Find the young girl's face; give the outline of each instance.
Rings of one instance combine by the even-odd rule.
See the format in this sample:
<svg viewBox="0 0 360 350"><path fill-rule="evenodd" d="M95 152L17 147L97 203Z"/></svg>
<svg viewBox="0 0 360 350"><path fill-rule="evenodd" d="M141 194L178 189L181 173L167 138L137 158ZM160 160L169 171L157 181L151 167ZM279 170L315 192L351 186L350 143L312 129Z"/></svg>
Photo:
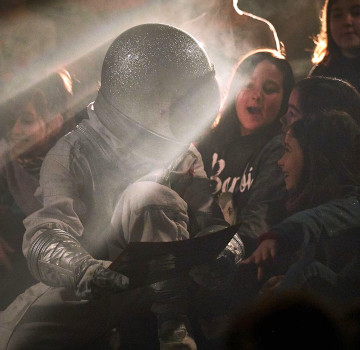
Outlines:
<svg viewBox="0 0 360 350"><path fill-rule="evenodd" d="M284 128L285 128L290 125L297 120L301 118L302 118L302 114L300 110L300 102L299 104L300 98L299 93L297 89L293 89L290 95L289 99L287 112L281 118L281 122Z"/></svg>
<svg viewBox="0 0 360 350"><path fill-rule="evenodd" d="M301 177L304 161L303 152L297 140L292 136L290 131L287 131L285 139L285 151L283 155L279 160L278 163L283 173L287 191L295 189L299 183Z"/></svg>
<svg viewBox="0 0 360 350"><path fill-rule="evenodd" d="M41 154L44 147L47 141L47 131L45 122L37 112L32 102L30 102L19 111L16 121L10 133L10 138L12 146L12 150L15 156L24 155L34 155Z"/></svg>
<svg viewBox="0 0 360 350"><path fill-rule="evenodd" d="M264 60L257 65L252 73L248 78L243 88L237 94L235 105L238 119L239 119L241 127L241 135L247 135L251 134L258 129L273 122L277 119L281 107L283 96L283 74L275 65L266 60Z"/></svg>
<svg viewBox="0 0 360 350"><path fill-rule="evenodd" d="M360 52L360 0L335 0L329 11L329 27L331 35L334 41L340 48L344 56L349 57L356 57Z"/></svg>

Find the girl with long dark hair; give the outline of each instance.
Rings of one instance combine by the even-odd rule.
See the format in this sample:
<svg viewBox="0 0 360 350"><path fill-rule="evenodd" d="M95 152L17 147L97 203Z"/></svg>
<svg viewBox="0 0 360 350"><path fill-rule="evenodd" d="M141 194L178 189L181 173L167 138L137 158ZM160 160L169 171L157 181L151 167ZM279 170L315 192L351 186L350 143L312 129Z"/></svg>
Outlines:
<svg viewBox="0 0 360 350"><path fill-rule="evenodd" d="M360 164L358 156L360 149L360 129L356 122L345 112L334 111L308 116L296 121L289 127L285 139L285 153L278 163L283 172L289 197L287 206L290 216L279 224L273 227L259 238L261 243L252 255L242 263L255 263L258 267L258 278L262 280L268 267L282 255L291 253L298 257L278 282L278 289L305 289L341 305L354 301L359 297L360 269L360 241L359 237L360 217Z"/></svg>
<svg viewBox="0 0 360 350"><path fill-rule="evenodd" d="M329 76L345 80L349 82L359 90L360 88L360 0L326 0L322 10L321 19L321 30L314 41L316 45L314 51L312 61L314 65L309 74L311 76Z"/></svg>

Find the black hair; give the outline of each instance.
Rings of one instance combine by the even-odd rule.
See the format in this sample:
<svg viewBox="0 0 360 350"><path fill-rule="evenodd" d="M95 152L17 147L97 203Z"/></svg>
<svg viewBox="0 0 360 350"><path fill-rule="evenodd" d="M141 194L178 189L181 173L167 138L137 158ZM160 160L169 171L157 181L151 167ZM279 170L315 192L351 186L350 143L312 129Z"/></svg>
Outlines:
<svg viewBox="0 0 360 350"><path fill-rule="evenodd" d="M333 199L341 197L349 186L356 186L360 185L360 162L358 156L360 152L360 127L345 111L331 111L310 115L296 121L289 126L288 133L297 140L303 153L304 163L296 194L291 199L293 209L297 211L313 207L321 204Z"/></svg>
<svg viewBox="0 0 360 350"><path fill-rule="evenodd" d="M215 135L217 135L219 142L224 142L224 140L231 140L239 135L240 123L237 117L235 106L236 95L241 88L245 77L250 76L258 64L264 61L268 61L276 66L279 71L283 74L283 96L277 119L271 126L277 134L280 130L280 117L286 112L288 103L289 96L294 84L294 77L292 69L289 63L282 54L275 50L267 49L269 50L256 50L251 52L239 61L232 75L229 91L225 99L222 110L219 116L219 123L215 126L213 131Z"/></svg>
<svg viewBox="0 0 360 350"><path fill-rule="evenodd" d="M340 79L320 76L312 76L301 80L295 84L294 89L299 93L299 107L302 115L307 115L321 113L325 111L335 110L344 111L356 120L360 126L360 93L349 83Z"/></svg>

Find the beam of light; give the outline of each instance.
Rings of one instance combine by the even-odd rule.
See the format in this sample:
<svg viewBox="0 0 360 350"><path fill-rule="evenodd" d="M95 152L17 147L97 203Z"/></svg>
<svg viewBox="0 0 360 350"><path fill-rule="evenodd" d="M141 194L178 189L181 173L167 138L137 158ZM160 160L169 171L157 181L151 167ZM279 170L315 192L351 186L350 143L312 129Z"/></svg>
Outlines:
<svg viewBox="0 0 360 350"><path fill-rule="evenodd" d="M98 87L101 68L101 64L107 48L115 37L125 30L135 25L151 21L156 16L151 12L154 10L153 6L143 5L139 7L110 16L106 21L97 18L85 33L76 33L64 43L60 47L57 42L55 52L38 56L30 60L28 65L24 66L16 62L15 70L10 78L4 79L0 88L0 105L11 98L35 85L51 73L65 67L78 64L80 65L82 70L92 77L93 85L85 87L90 92L94 93ZM91 64L94 63L94 71L89 71L88 62L85 61L88 56ZM65 26L67 23L60 23L56 30L62 30L61 25ZM16 29L17 22L12 23ZM21 45L21 42L16 43L13 45ZM3 29L3 24L1 24L1 29ZM12 46L8 49L12 50Z"/></svg>
<svg viewBox="0 0 360 350"><path fill-rule="evenodd" d="M84 101L84 108L90 101L88 96L95 97L100 83L100 79L101 65L106 52L112 41L121 33L132 26L144 23L153 22L160 22L175 25L175 19L162 13L160 16L158 5L153 2L146 2L144 5L107 16L106 21L102 20L93 23L85 33L75 33L61 46L56 45L56 51L51 55L44 55L40 56L35 60L29 61L29 65L22 67L15 71L14 75L8 85L0 87L0 104L5 102L21 93L31 88L46 77L51 73L65 67L77 66L88 74L90 79L82 86L83 82L80 80L80 90L75 93L73 104ZM194 126L188 134L196 138L202 133L200 125L196 131ZM91 70L86 65L88 61L96 61L96 69ZM209 114L211 121L215 118L217 111L214 111L213 115ZM143 140L138 140L138 142L143 142ZM168 157L172 158L173 154ZM72 69L68 69L71 73Z"/></svg>

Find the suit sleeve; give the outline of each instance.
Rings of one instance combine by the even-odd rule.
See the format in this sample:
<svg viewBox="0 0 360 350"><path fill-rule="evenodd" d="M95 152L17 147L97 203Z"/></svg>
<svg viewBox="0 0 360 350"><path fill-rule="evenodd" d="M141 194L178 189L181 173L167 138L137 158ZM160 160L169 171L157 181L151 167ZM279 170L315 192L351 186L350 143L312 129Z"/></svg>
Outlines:
<svg viewBox="0 0 360 350"><path fill-rule="evenodd" d="M44 160L41 170L40 177L40 185L35 194L42 199L43 207L32 214L25 219L24 223L26 230L23 243L23 251L26 257L28 250L32 243L43 231L55 229L63 230L78 239L83 233L84 229L80 219L86 212L86 205L80 200L81 177L75 175L73 167L73 162L72 145L65 140L61 139L48 153Z"/></svg>

